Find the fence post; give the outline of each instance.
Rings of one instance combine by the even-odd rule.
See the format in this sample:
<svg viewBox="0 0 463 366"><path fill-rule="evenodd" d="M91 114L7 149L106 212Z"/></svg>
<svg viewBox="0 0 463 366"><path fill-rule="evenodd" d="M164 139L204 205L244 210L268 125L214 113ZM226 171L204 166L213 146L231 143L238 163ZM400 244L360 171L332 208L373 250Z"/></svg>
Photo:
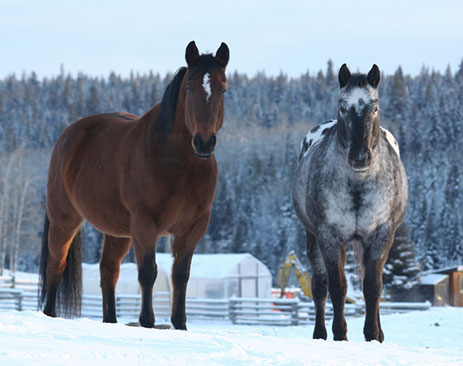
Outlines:
<svg viewBox="0 0 463 366"><path fill-rule="evenodd" d="M296 325L296 327L299 323L299 313L298 315L299 302L296 300L295 302L291 303L291 325Z"/></svg>
<svg viewBox="0 0 463 366"><path fill-rule="evenodd" d="M23 309L22 303L23 299L23 292L22 290L18 297L18 311L22 311Z"/></svg>
<svg viewBox="0 0 463 366"><path fill-rule="evenodd" d="M227 301L229 301L229 319L231 320L232 324L236 324L236 312L235 314L236 307L236 303L237 303L235 299L231 298Z"/></svg>

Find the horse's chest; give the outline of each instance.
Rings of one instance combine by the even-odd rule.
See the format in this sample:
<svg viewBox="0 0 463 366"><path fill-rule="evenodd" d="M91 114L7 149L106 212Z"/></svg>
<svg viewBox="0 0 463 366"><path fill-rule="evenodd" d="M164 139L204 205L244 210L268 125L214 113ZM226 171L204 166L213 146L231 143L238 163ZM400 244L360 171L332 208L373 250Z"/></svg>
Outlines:
<svg viewBox="0 0 463 366"><path fill-rule="evenodd" d="M328 226L334 228L338 236L345 240L349 240L353 237L364 237L375 230L379 226L385 223L389 218L389 211L390 201L387 194L378 187L373 185L353 188L347 184L337 188L325 192L324 209L324 215Z"/></svg>
<svg viewBox="0 0 463 366"><path fill-rule="evenodd" d="M214 198L216 187L216 172L208 170L204 170L202 171L196 171L186 176L183 182L181 191L183 192L181 202L183 203L179 205L180 211L180 217L189 216L197 216L209 211Z"/></svg>

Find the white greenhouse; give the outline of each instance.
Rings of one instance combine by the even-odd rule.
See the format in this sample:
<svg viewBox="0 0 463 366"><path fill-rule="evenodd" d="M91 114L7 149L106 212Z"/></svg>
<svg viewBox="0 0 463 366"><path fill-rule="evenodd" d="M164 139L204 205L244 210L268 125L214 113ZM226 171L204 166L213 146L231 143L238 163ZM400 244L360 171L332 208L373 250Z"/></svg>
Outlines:
<svg viewBox="0 0 463 366"><path fill-rule="evenodd" d="M250 254L195 254L193 257L187 291L187 297L194 298L207 298L218 299L234 297L252 297L267 298L271 297L272 276L268 268L261 262ZM158 253L156 257L158 273L154 288L154 296L158 292L169 293L172 297L171 271L173 260L172 254ZM134 263L122 264L116 292L120 294L140 294L140 289L138 283L137 268ZM83 264L83 294L96 295L100 294L99 264Z"/></svg>

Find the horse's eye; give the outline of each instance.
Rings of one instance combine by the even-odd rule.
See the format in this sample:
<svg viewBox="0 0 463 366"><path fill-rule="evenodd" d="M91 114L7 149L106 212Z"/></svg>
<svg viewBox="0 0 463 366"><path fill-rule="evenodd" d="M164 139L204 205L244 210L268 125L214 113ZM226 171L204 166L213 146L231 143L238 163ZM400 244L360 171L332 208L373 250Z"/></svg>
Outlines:
<svg viewBox="0 0 463 366"><path fill-rule="evenodd" d="M222 94L224 94L228 91L227 90L225 87L222 91Z"/></svg>
<svg viewBox="0 0 463 366"><path fill-rule="evenodd" d="M192 92L192 90L190 86L186 86L186 90L188 94L191 94Z"/></svg>
<svg viewBox="0 0 463 366"><path fill-rule="evenodd" d="M373 109L373 113L375 113L375 114L379 111L379 107L378 106L374 106Z"/></svg>
<svg viewBox="0 0 463 366"><path fill-rule="evenodd" d="M346 109L345 107L341 106L340 109L341 114L345 114L347 110Z"/></svg>

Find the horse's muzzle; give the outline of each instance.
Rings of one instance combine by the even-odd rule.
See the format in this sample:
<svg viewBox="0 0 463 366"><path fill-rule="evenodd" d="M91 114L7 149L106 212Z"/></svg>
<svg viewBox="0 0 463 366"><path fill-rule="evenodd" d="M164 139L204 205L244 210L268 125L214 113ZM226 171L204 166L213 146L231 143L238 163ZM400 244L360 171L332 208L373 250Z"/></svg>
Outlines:
<svg viewBox="0 0 463 366"><path fill-rule="evenodd" d="M359 152L355 154L351 152L348 157L348 161L350 166L353 171L358 172L364 172L368 170L370 166L371 162L371 154L368 150L363 152Z"/></svg>
<svg viewBox="0 0 463 366"><path fill-rule="evenodd" d="M212 134L210 138L209 139L205 141L200 134L196 134L194 137L192 142L196 156L203 159L207 159L212 157L214 151L217 144L217 139L215 134Z"/></svg>

